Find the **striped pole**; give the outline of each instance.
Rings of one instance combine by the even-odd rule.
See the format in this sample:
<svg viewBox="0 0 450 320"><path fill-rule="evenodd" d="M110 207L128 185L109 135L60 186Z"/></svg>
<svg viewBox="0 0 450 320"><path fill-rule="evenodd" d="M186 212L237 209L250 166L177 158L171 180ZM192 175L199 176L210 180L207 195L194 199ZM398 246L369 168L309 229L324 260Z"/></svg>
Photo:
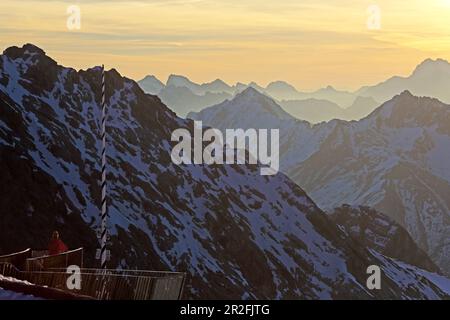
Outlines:
<svg viewBox="0 0 450 320"><path fill-rule="evenodd" d="M106 178L106 112L105 89L105 74L104 65L102 65L102 113L101 126L102 148L101 178L101 186L102 190L101 203L101 248L100 250L101 268L106 270L107 250L106 252L107 238L107 213Z"/></svg>

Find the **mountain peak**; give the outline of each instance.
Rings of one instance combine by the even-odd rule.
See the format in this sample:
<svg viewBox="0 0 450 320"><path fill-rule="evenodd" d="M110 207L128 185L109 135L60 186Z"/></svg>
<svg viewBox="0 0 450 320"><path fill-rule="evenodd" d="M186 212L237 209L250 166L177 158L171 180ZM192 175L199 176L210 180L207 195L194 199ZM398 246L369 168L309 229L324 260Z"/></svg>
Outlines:
<svg viewBox="0 0 450 320"><path fill-rule="evenodd" d="M258 84L254 81L250 82L252 83L249 83L248 87L252 87L260 91L260 92L264 92L264 88Z"/></svg>
<svg viewBox="0 0 450 320"><path fill-rule="evenodd" d="M441 107L445 106L445 109L447 109L447 105L440 100L434 97L426 96L421 96L413 94L408 90L404 90L403 92L397 95L390 100L394 102L394 104L403 105L406 109L408 106L412 108L412 105L419 107L417 108L422 108L422 112L424 110L425 106L428 107L432 105Z"/></svg>
<svg viewBox="0 0 450 320"><path fill-rule="evenodd" d="M168 78L168 81L176 79L190 80L185 76L176 74L170 74Z"/></svg>
<svg viewBox="0 0 450 320"><path fill-rule="evenodd" d="M260 96L265 98L268 99L268 97L267 97L260 92L255 88L252 86L248 86L248 87L238 94L237 93L236 98L241 97L255 97Z"/></svg>
<svg viewBox="0 0 450 320"><path fill-rule="evenodd" d="M430 58L423 60L418 66L417 66L413 72L414 76L415 75L423 73L433 73L445 70L450 70L450 64L447 60L439 58L438 58L434 60Z"/></svg>
<svg viewBox="0 0 450 320"><path fill-rule="evenodd" d="M44 50L40 48L35 45L28 43L21 48L26 51L24 52L27 53L34 53L44 55L46 54Z"/></svg>
<svg viewBox="0 0 450 320"><path fill-rule="evenodd" d="M410 91L406 90L387 101L367 117L373 117L384 121L387 126L398 128L403 127L411 127L424 128L434 125L438 127L448 127L448 121L447 121L449 110L447 105L435 98L424 96L419 96L413 95Z"/></svg>
<svg viewBox="0 0 450 320"><path fill-rule="evenodd" d="M339 91L337 90L333 87L334 86L329 85L328 86L321 88L315 92L318 93L335 93Z"/></svg>
<svg viewBox="0 0 450 320"><path fill-rule="evenodd" d="M208 83L205 83L201 84L201 86L206 93L208 91L213 92L228 92L232 89L227 83L222 80L218 78L213 81Z"/></svg>
<svg viewBox="0 0 450 320"><path fill-rule="evenodd" d="M15 59L22 56L29 55L41 55L45 56L46 55L45 51L35 45L28 43L21 47L14 46L8 48L3 51L3 54L13 59Z"/></svg>
<svg viewBox="0 0 450 320"><path fill-rule="evenodd" d="M401 92L398 96L399 99L410 98L415 96L408 90L405 90Z"/></svg>
<svg viewBox="0 0 450 320"><path fill-rule="evenodd" d="M226 85L226 83L222 80L218 78L216 79L209 84L217 84Z"/></svg>
<svg viewBox="0 0 450 320"><path fill-rule="evenodd" d="M138 82L139 85L144 91L145 92L149 94L156 95L160 93L163 89L165 86L160 80L153 75L147 75L146 77L139 81Z"/></svg>
<svg viewBox="0 0 450 320"><path fill-rule="evenodd" d="M427 58L418 65L418 67L423 66L437 64L446 64L446 65L450 64L447 60L440 58L435 59Z"/></svg>
<svg viewBox="0 0 450 320"><path fill-rule="evenodd" d="M141 81L156 81L161 82L156 76L152 75L148 75L144 77Z"/></svg>
<svg viewBox="0 0 450 320"><path fill-rule="evenodd" d="M282 119L290 119L294 118L285 111L271 98L262 93L255 88L250 86L235 96L228 104L249 110L251 107L253 111L259 113L268 113Z"/></svg>
<svg viewBox="0 0 450 320"><path fill-rule="evenodd" d="M279 81L274 81L268 84L269 85L265 88L268 90L281 90L288 91L297 92L296 88L287 82L278 80Z"/></svg>
<svg viewBox="0 0 450 320"><path fill-rule="evenodd" d="M413 95L409 90L404 90L399 94L395 95L392 99L386 102L382 105L381 104L380 109L389 109L393 108L398 109L405 109L405 111L412 107L412 105L416 105L416 100L420 99L418 97Z"/></svg>
<svg viewBox="0 0 450 320"><path fill-rule="evenodd" d="M170 74L172 75L169 75L166 85L169 86L169 85L173 85L177 86L185 84L190 84L192 83L186 76L174 74Z"/></svg>

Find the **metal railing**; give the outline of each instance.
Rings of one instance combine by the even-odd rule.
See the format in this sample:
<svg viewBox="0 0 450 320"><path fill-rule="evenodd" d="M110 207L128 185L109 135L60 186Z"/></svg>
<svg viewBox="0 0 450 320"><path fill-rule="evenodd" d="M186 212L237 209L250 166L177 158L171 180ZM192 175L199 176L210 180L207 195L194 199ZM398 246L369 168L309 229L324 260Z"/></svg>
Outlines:
<svg viewBox="0 0 450 320"><path fill-rule="evenodd" d="M30 272L33 271L40 271L47 270L51 268L66 268L71 265L76 265L82 268L83 266L83 248L79 248L74 250L69 251L56 255L48 255L31 258L26 259L26 266L25 270ZM40 252L45 252L44 250Z"/></svg>
<svg viewBox="0 0 450 320"><path fill-rule="evenodd" d="M6 277L11 277L15 278L20 279L21 273L21 272L16 266L9 262L0 262L0 275L2 275Z"/></svg>
<svg viewBox="0 0 450 320"><path fill-rule="evenodd" d="M166 274L161 272L153 275L135 275L107 270L97 269L90 272L82 272L79 274L81 282L80 290L69 290L77 294L90 296L102 300L173 300L180 299L182 294L185 278L185 274L181 273L172 273ZM72 275L65 272L51 271L44 271L40 272L32 272L28 273L27 280L35 284L42 285L46 285L63 290L68 290L66 285L68 278Z"/></svg>
<svg viewBox="0 0 450 320"><path fill-rule="evenodd" d="M26 260L30 258L32 254L31 249L29 248L27 249L16 253L5 255L0 256L0 263L10 263L14 265L19 269L24 269L26 265Z"/></svg>
<svg viewBox="0 0 450 320"><path fill-rule="evenodd" d="M99 299L124 299L123 296L127 299L140 300L174 300L182 298L186 276L185 273L178 272L135 270L98 269L90 268L83 268L80 270L83 284L82 285L81 294L94 296ZM66 271L60 268L54 268L47 270L59 273ZM99 290L99 283L103 283L106 289ZM85 287L88 281L87 287Z"/></svg>
<svg viewBox="0 0 450 320"><path fill-rule="evenodd" d="M31 253L31 258L35 258L40 257L47 256L49 255L49 251L47 250L32 250Z"/></svg>
<svg viewBox="0 0 450 320"><path fill-rule="evenodd" d="M66 253L54 256L47 256L27 259L25 271L19 270L15 265L10 262L0 262L0 274L27 281L33 284L58 289L75 294L105 300L174 300L182 298L183 291L186 277L186 273L174 272L135 270L124 270L80 268L79 276L81 283L80 289L69 289L67 283L69 279L74 274L65 272L68 265L79 265L80 258L82 262L82 249L77 249Z"/></svg>

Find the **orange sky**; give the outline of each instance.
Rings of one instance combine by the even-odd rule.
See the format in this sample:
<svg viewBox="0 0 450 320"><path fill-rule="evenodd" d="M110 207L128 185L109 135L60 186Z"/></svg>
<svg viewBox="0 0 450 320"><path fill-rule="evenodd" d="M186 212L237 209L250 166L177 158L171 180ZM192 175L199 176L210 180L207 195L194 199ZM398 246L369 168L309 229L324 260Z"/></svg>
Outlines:
<svg viewBox="0 0 450 320"><path fill-rule="evenodd" d="M355 89L362 85L375 83L395 74L407 75L425 58L442 58L450 60L450 0L322 0L146 0L127 2L116 0L78 0L68 1L46 0L1 0L0 5L0 48L31 42L41 47L61 64L78 68L85 68L103 63L108 67L118 69L122 74L137 80L148 74L153 74L164 81L170 73L183 74L198 82L205 82L220 78L230 83L255 81L263 85L274 80L286 80L301 90L312 90L329 84L342 89ZM81 11L80 30L67 29L68 5L77 4ZM371 31L367 25L369 14L367 10L371 4L377 4L381 15L381 29Z"/></svg>

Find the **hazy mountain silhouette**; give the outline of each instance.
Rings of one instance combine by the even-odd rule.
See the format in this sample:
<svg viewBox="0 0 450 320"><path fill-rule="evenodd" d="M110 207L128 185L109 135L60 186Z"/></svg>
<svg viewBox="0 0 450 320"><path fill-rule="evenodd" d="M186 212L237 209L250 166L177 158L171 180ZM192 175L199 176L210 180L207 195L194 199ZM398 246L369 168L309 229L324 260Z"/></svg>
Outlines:
<svg viewBox="0 0 450 320"><path fill-rule="evenodd" d="M165 85L154 76L148 76L138 82L139 86L147 93L157 95L162 101L166 105L180 116L185 117L190 111L199 111L206 107L219 103L231 97L234 93L234 89L219 79L209 83L201 84L194 83L184 76L176 75L170 75Z"/></svg>
<svg viewBox="0 0 450 320"><path fill-rule="evenodd" d="M316 123L344 117L345 110L338 105L330 101L320 99L311 98L303 100L284 100L279 102L283 109L296 118L301 120L305 120L312 123Z"/></svg>
<svg viewBox="0 0 450 320"><path fill-rule="evenodd" d="M209 83L199 84L193 82L184 76L178 75L170 75L167 81L166 86L183 87L187 88L197 95L205 95L209 92L210 93L223 93L234 94L234 88L230 86L223 81L219 79L217 79Z"/></svg>
<svg viewBox="0 0 450 320"><path fill-rule="evenodd" d="M275 81L270 83L265 87L258 85L255 81L248 84L238 82L234 85L230 85L219 79L203 84L196 83L184 76L178 75L170 75L165 86L152 75L143 79L138 83L144 91L151 94L159 94L167 86L177 88L187 88L192 94L183 89L179 91L172 88L163 93L163 100L169 107L180 115L185 116L188 112L197 111L230 98L250 87L254 88L260 92L275 99L294 116L308 121L315 122L327 121L331 119L357 120L367 115L380 104L407 89L414 94L421 96L435 97L444 102L450 102L450 65L446 60L440 59L435 60L427 59L418 65L409 77L403 77L395 76L381 83L371 86L365 86L354 92L338 90L330 86L311 92L303 92L298 90L290 84L284 81ZM187 97L183 103L181 97ZM341 109L347 109L343 113Z"/></svg>
<svg viewBox="0 0 450 320"><path fill-rule="evenodd" d="M302 93L301 96L305 98L312 98L328 100L337 104L342 107L348 106L352 104L357 97L352 93L347 91L338 90L331 86L327 86L316 91L309 93Z"/></svg>
<svg viewBox="0 0 450 320"><path fill-rule="evenodd" d="M155 95L158 95L165 86L161 81L154 76L153 75L149 75L144 78L138 82L142 89L147 93Z"/></svg>
<svg viewBox="0 0 450 320"><path fill-rule="evenodd" d="M395 76L385 81L373 86L364 87L357 91L358 95L368 96L373 98L378 101L385 101L391 98L395 95L405 90L409 90L413 94L420 96L425 96L434 97L446 103L450 103L450 64L447 60L439 59L435 60L427 59L417 66L410 76L406 77Z"/></svg>
<svg viewBox="0 0 450 320"><path fill-rule="evenodd" d="M367 97L357 96L353 103L349 107L344 109L344 113L341 119L348 120L358 120L370 114L374 109L380 105L376 100L371 97Z"/></svg>
<svg viewBox="0 0 450 320"><path fill-rule="evenodd" d="M221 102L233 96L225 92L217 93L207 92L203 95L196 94L192 92L189 88L185 87L178 87L171 85L165 87L159 92L158 96L164 104L168 106L180 116L185 117L189 112L194 111L199 111L207 107Z"/></svg>
<svg viewBox="0 0 450 320"><path fill-rule="evenodd" d="M333 119L352 120L358 120L370 114L379 104L372 97L363 97L357 96L352 105L345 109L334 103L328 100L311 98L303 100L283 100L278 102L282 107L286 111L296 118L301 120L305 120L312 123L319 123L323 121L328 121Z"/></svg>
<svg viewBox="0 0 450 320"><path fill-rule="evenodd" d="M138 82L141 87L145 92L159 96L163 102L179 115L184 117L188 112L197 112L206 107L217 104L238 94L244 91L248 88L253 88L262 93L275 99L282 100L281 104L295 117L313 122L325 121L336 118L347 119L353 113L346 113L342 112L340 105L347 107L355 101L356 97L345 91L338 91L330 86L313 92L299 92L291 85L283 81L278 81L272 82L265 88L254 82L247 84L237 82L233 87L218 78L210 83L198 84L184 76L178 75L170 75L165 85L153 76L148 76ZM363 106L361 110L367 110L367 106Z"/></svg>
<svg viewBox="0 0 450 320"><path fill-rule="evenodd" d="M287 100L294 99L298 98L299 93L295 87L288 83L284 81L276 81L269 83L267 87L263 90L266 92L272 97L278 100Z"/></svg>

